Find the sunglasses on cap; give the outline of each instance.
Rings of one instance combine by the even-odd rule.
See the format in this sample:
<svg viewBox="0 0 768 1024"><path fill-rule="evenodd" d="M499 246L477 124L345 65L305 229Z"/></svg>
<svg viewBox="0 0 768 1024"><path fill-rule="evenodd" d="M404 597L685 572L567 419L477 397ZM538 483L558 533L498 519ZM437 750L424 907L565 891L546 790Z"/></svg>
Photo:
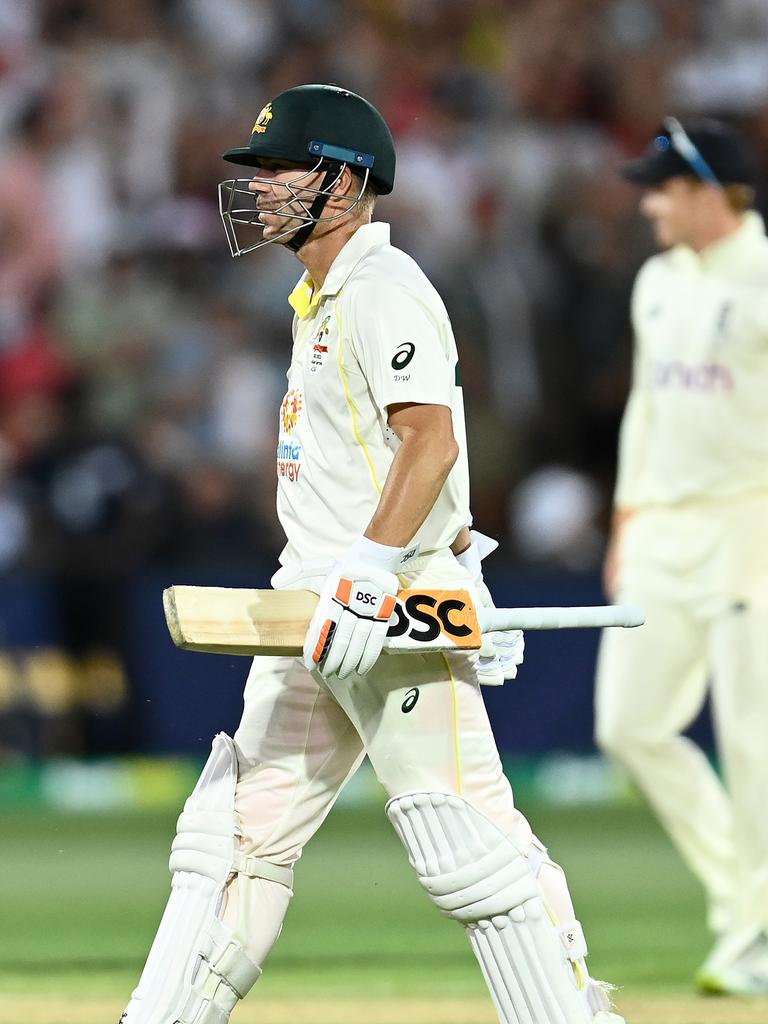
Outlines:
<svg viewBox="0 0 768 1024"><path fill-rule="evenodd" d="M702 155L700 151L690 138L681 124L676 118L669 116L664 118L663 125L668 135L660 135L654 140L657 149L662 152L671 146L686 162L701 181L720 187L721 183L709 164Z"/></svg>

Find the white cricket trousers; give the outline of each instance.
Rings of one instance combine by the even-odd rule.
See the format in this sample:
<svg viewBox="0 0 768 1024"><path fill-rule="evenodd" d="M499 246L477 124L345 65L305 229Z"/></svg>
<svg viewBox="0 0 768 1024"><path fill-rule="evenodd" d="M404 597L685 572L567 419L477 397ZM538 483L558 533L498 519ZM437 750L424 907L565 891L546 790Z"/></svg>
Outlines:
<svg viewBox="0 0 768 1024"><path fill-rule="evenodd" d="M504 774L475 673L473 654L434 654L382 655L370 674L323 682L294 658L255 658L245 687L244 712L235 739L239 765L235 805L241 827L241 851L287 868L293 865L366 754L389 797L413 791L459 793L507 833L521 850L540 845L524 816L515 808L510 785ZM447 552L417 559L401 577L404 585L447 589L472 585L452 556ZM562 871L549 861L538 878L553 914L561 921L572 921L575 915ZM227 899L225 918L232 926L237 899Z"/></svg>
<svg viewBox="0 0 768 1024"><path fill-rule="evenodd" d="M764 811L768 788L768 495L749 500L640 511L624 525L618 599L644 606L647 624L636 630L605 630L599 652L596 700L597 743L629 769L688 864L703 883L708 897L710 927L717 932L740 926L768 927L768 814ZM722 783L703 752L682 734L697 715L710 693L718 753L724 779Z"/></svg>

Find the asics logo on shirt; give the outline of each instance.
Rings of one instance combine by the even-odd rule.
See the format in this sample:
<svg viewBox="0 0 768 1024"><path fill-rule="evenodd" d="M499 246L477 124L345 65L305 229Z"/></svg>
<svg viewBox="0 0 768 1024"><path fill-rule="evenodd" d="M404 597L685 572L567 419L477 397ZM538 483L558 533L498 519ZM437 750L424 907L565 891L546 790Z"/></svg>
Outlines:
<svg viewBox="0 0 768 1024"><path fill-rule="evenodd" d="M392 368L396 370L402 370L410 363L415 353L415 344L411 342L404 342L399 345L391 362Z"/></svg>
<svg viewBox="0 0 768 1024"><path fill-rule="evenodd" d="M401 706L401 711L406 714L413 710L419 698L419 692L418 688L413 688L407 692Z"/></svg>

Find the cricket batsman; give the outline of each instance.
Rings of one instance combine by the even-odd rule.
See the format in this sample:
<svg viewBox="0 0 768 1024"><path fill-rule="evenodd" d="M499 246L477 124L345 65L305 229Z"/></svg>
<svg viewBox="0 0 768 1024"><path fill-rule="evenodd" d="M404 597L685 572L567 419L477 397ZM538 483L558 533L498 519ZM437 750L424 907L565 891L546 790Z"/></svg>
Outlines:
<svg viewBox="0 0 768 1024"><path fill-rule="evenodd" d="M740 135L714 120L681 123L669 117L643 157L623 166L623 177L645 189L639 206L652 225L661 252L642 266L633 289L632 314L636 345L634 377L621 431L613 531L606 562L606 590L643 604L647 624L634 635L607 630L601 643L597 681L597 739L602 748L622 762L634 777L707 894L709 924L716 936L715 947L696 977L701 990L746 995L768 994L768 703L768 243L760 216L749 208L754 198L754 161ZM701 750L683 735L710 693L722 781Z"/></svg>
<svg viewBox="0 0 768 1024"><path fill-rule="evenodd" d="M320 597L304 643L304 657L256 657L246 683L243 718L233 740L222 733L180 817L171 855L172 892L139 983L122 1018L123 1024L226 1024L235 1005L252 988L280 931L292 893L294 864L366 753L389 797L386 812L423 887L440 910L465 929L503 1024L624 1024L585 967L586 945L563 874L512 802L478 685L513 677L522 658L522 635L496 634L497 647L475 654L380 654L399 587L467 588L480 600L491 601L482 580L481 557L496 545L470 530L469 489L462 395L454 336L441 298L413 260L390 244L387 224L370 222L376 197L394 189L395 149L386 121L368 101L342 88L308 84L279 94L258 113L246 146L228 151L223 158L253 173L220 185L220 209L233 256L276 242L293 250L305 271L289 298L293 311L293 346L280 418L277 452L277 508L286 539L272 587L314 590Z"/></svg>

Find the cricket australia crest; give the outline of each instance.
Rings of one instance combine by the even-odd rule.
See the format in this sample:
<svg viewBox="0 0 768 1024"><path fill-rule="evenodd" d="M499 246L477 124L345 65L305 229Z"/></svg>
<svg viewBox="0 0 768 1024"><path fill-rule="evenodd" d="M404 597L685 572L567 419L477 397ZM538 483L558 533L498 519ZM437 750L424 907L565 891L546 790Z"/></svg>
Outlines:
<svg viewBox="0 0 768 1024"><path fill-rule="evenodd" d="M331 315L327 315L322 321L319 329L313 340L313 344L309 366L310 372L315 372L322 366L329 349L327 342L327 338L329 334L329 323L331 319Z"/></svg>
<svg viewBox="0 0 768 1024"><path fill-rule="evenodd" d="M262 134L266 132L273 117L271 101L265 105L260 112L252 128L252 134Z"/></svg>

